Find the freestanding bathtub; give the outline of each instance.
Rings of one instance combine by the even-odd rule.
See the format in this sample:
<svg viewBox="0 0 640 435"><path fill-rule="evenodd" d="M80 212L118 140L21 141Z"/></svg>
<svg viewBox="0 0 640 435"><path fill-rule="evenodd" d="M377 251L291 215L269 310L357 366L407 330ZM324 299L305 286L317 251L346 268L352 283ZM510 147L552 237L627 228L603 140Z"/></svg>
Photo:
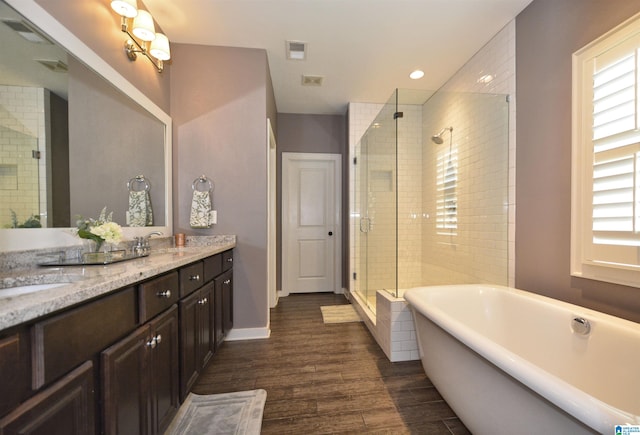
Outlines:
<svg viewBox="0 0 640 435"><path fill-rule="evenodd" d="M616 425L640 425L640 324L549 298L507 287L480 285L456 285L413 288L405 292L405 298L412 309L423 367L427 375L444 398L468 428L476 435L493 434L577 434L590 433L615 434Z"/></svg>

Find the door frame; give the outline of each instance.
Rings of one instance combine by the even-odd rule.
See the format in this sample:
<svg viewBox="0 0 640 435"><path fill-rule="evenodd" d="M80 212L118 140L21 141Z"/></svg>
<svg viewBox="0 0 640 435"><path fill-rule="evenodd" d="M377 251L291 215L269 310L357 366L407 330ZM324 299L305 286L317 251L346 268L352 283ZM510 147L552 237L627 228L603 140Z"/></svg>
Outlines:
<svg viewBox="0 0 640 435"><path fill-rule="evenodd" d="M288 253L289 249L286 242L286 238L290 232L287 207L289 202L288 175L290 168L294 161L299 160L324 161L334 161L336 165L334 184L334 214L332 223L334 228L334 274L333 281L334 293L342 293L342 285L341 281L342 273L342 164L342 155L333 153L310 153L282 152L282 174L281 193L282 197L281 212L282 219L281 226L281 235L280 240L282 251L281 269L282 283L282 289L278 294L283 297L287 296L291 293L290 288L290 284L287 279Z"/></svg>
<svg viewBox="0 0 640 435"><path fill-rule="evenodd" d="M269 308L274 308L278 302L278 296L276 280L276 276L277 268L276 264L277 260L277 251L276 247L277 239L277 224L276 220L277 200L276 177L276 163L277 159L276 148L277 148L275 136L270 119L267 117L267 173L268 223L267 243L268 259L268 267L267 274L268 290Z"/></svg>

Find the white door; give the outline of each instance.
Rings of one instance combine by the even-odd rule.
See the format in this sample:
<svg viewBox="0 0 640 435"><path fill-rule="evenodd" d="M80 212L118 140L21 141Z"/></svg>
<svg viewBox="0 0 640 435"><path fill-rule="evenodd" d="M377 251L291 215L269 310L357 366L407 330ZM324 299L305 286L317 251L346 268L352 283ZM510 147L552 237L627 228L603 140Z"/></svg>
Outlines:
<svg viewBox="0 0 640 435"><path fill-rule="evenodd" d="M341 288L339 279L340 275L341 233L340 235L341 159L340 154L283 153L282 182L282 273L283 296L290 293L323 292L339 292Z"/></svg>

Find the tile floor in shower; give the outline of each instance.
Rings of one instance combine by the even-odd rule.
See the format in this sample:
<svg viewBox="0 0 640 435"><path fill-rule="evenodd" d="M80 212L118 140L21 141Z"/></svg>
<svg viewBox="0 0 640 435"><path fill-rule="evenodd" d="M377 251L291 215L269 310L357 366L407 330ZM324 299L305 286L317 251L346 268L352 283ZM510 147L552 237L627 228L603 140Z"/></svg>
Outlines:
<svg viewBox="0 0 640 435"><path fill-rule="evenodd" d="M262 434L338 434L342 433L409 434L470 434L426 377L419 361L390 363L362 322L323 324L320 306L348 303L343 295L325 294L299 294L281 298L277 307L271 310L271 338L262 340L225 342L201 376L194 388L195 393L208 394L248 390L261 388L267 391L262 430Z"/></svg>

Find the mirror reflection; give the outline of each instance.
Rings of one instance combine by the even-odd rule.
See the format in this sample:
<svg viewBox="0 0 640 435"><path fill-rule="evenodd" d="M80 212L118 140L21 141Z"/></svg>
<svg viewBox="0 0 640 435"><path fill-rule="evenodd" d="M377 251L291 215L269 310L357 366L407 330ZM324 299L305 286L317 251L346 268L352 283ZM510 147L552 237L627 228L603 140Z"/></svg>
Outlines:
<svg viewBox="0 0 640 435"><path fill-rule="evenodd" d="M95 217L103 207L113 211L113 220L124 226L164 226L166 218L166 184L164 145L165 124L42 34L5 3L0 1L0 134L0 228L74 227L77 216ZM142 176L144 182L135 181Z"/></svg>

